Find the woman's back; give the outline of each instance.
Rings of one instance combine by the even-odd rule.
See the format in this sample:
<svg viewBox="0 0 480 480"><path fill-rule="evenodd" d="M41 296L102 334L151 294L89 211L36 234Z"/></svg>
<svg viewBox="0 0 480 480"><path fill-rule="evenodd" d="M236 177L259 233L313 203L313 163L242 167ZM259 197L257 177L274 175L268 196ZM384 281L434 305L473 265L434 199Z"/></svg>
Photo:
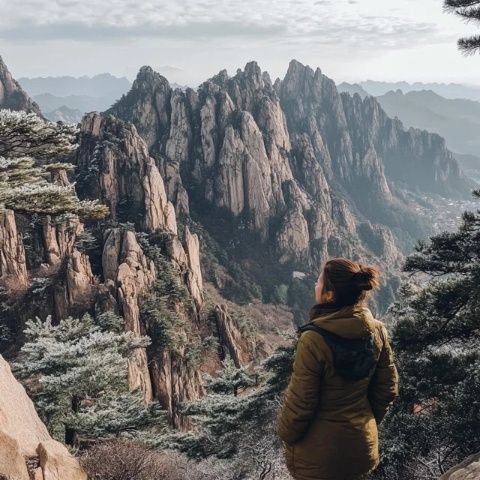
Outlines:
<svg viewBox="0 0 480 480"><path fill-rule="evenodd" d="M397 394L398 379L385 328L382 323L374 319L368 308L361 305L338 308L324 308L314 312L311 324L326 331L326 336L314 330L304 332L299 340L292 378L286 394L278 425L279 435L286 444L286 458L289 469L296 480L351 480L369 472L379 463L377 425L382 419L387 409ZM343 339L370 342L373 360L363 378L355 380L347 379L339 373L338 357L327 332Z"/></svg>

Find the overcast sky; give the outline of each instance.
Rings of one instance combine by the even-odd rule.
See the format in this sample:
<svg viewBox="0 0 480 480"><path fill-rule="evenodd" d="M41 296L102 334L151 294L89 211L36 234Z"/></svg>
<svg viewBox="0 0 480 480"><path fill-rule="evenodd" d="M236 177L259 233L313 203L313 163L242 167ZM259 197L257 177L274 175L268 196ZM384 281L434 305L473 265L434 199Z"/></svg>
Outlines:
<svg viewBox="0 0 480 480"><path fill-rule="evenodd" d="M109 72L133 79L140 66L147 64L162 71L171 81L194 84L225 68L232 74L249 60L257 60L262 68L269 71L273 78L284 75L290 59L295 58L314 67L319 66L323 72L338 81L360 81L365 79L480 83L480 57L464 57L456 48L456 38L476 29L442 10L443 0L106 0L0 0L0 53L15 76L79 75Z"/></svg>

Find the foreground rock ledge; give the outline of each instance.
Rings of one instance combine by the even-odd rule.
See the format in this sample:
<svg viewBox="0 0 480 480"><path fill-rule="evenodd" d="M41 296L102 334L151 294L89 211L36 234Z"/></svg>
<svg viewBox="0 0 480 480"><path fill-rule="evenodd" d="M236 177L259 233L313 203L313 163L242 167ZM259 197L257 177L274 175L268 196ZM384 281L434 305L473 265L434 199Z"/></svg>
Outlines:
<svg viewBox="0 0 480 480"><path fill-rule="evenodd" d="M22 385L16 380L11 371L9 364L0 356L0 478L5 477L9 480L31 480L27 467L26 459L38 458L39 467L31 474L37 480L87 480L87 476L77 461L62 444L52 439L43 423L36 412L33 404Z"/></svg>
<svg viewBox="0 0 480 480"><path fill-rule="evenodd" d="M469 457L463 462L450 470L441 477L440 480L475 480L480 479L480 453Z"/></svg>

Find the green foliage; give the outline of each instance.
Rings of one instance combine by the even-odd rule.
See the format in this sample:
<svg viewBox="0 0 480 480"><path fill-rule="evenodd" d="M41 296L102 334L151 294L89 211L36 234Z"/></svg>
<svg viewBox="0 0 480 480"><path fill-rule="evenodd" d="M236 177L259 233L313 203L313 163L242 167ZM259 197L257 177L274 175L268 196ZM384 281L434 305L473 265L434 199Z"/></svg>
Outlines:
<svg viewBox="0 0 480 480"><path fill-rule="evenodd" d="M202 362L205 355L209 351L210 345L203 342L198 333L192 324L191 319L196 314L193 301L185 285L181 283L181 272L177 272L171 261L165 255L166 245L171 239L171 232L157 232L151 235L141 234L137 235L139 242L144 252L155 264L157 275L151 295L141 304L140 312L142 320L152 341L150 351L154 354L160 354L164 349L168 348L187 359L192 368L198 368Z"/></svg>
<svg viewBox="0 0 480 480"><path fill-rule="evenodd" d="M257 385L258 381L257 375L252 374L246 369L242 367L237 368L231 358L226 358L223 362L223 367L219 376L215 377L207 376L206 381L206 387L208 392L216 394L224 394L237 396L239 392L253 386Z"/></svg>
<svg viewBox="0 0 480 480"><path fill-rule="evenodd" d="M31 156L40 160L49 160L53 158L66 155L74 151L76 147L75 141L76 141L77 130L74 126L43 121L40 117L32 113L19 112L7 110L0 110L0 157L21 157L27 155Z"/></svg>
<svg viewBox="0 0 480 480"><path fill-rule="evenodd" d="M38 319L28 321L25 329L26 341L21 350L15 366L16 373L23 382L37 409L50 430L56 438L71 441L73 432L84 437L100 437L120 434L126 431L131 432L145 427L148 419L153 421L156 406L146 407L139 400L139 392L129 392L127 361L136 348L145 348L149 343L148 338L135 336L133 332L123 332L103 330L90 316L86 315L81 319L66 318L57 325L53 325L50 317L44 323ZM103 315L100 320L101 326L109 326L118 321L111 316Z"/></svg>
<svg viewBox="0 0 480 480"><path fill-rule="evenodd" d="M76 234L75 243L75 247L82 253L87 255L100 249L100 241L90 230L85 230L77 235Z"/></svg>
<svg viewBox="0 0 480 480"><path fill-rule="evenodd" d="M188 226L192 232L197 234L201 240L202 248L202 261L205 269L214 271L219 268L224 267L231 279L226 279L225 285L222 289L222 294L233 301L240 303L247 303L256 298L262 299L262 291L255 281L242 267L236 260L231 257L228 253L209 233L203 226L198 223L191 220L187 219ZM213 278L216 275L212 274Z"/></svg>
<svg viewBox="0 0 480 480"><path fill-rule="evenodd" d="M288 285L285 284L275 285L272 298L272 302L274 303L283 304L287 304L288 300Z"/></svg>
<svg viewBox="0 0 480 480"><path fill-rule="evenodd" d="M96 219L104 218L108 213L108 208L96 200L80 201L77 196L73 185L63 186L51 183L46 178L47 166L39 166L31 157L23 157L12 159L0 158L0 208L7 208L22 213L48 215L57 215L72 213L85 217Z"/></svg>
<svg viewBox="0 0 480 480"><path fill-rule="evenodd" d="M52 174L59 170L71 170L73 165L54 161L60 156L70 153L76 148L75 141L76 131L73 127L45 122L33 114L0 110L0 209L8 208L20 213L48 215L76 214L84 218L100 219L108 215L108 208L97 201L79 201L73 185L65 186L52 183Z"/></svg>
<svg viewBox="0 0 480 480"><path fill-rule="evenodd" d="M379 478L397 479L436 478L452 466L480 449L480 354L478 348L480 333L480 212L464 214L462 226L457 231L434 236L430 242L419 244L416 253L407 260L405 269L413 274L421 274L419 285L413 283L402 286L400 298L389 311L393 322L392 341L397 354L402 385L400 398L384 425L384 464L378 474Z"/></svg>

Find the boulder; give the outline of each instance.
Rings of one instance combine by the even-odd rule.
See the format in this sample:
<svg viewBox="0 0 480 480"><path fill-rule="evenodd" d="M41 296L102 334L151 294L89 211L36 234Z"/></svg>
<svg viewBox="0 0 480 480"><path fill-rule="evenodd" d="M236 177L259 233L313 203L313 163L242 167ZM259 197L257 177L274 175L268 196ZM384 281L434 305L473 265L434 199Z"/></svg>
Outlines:
<svg viewBox="0 0 480 480"><path fill-rule="evenodd" d="M476 480L480 478L480 453L478 453L469 457L462 463L454 467L444 474L439 480Z"/></svg>
<svg viewBox="0 0 480 480"><path fill-rule="evenodd" d="M29 475L26 464L25 459L23 455L18 441L6 433L0 430L0 480L4 478L8 480L29 480Z"/></svg>
<svg viewBox="0 0 480 480"><path fill-rule="evenodd" d="M77 461L62 444L53 440L38 415L24 388L15 378L8 363L0 356L0 479L19 480L87 480L87 477ZM38 462L36 456L40 457Z"/></svg>
<svg viewBox="0 0 480 480"><path fill-rule="evenodd" d="M13 438L18 442L20 450L23 456L35 456L38 444L51 438L45 426L36 413L33 403L28 396L23 386L16 380L11 371L9 364L0 355L0 391L2 392L0 396L0 432Z"/></svg>

